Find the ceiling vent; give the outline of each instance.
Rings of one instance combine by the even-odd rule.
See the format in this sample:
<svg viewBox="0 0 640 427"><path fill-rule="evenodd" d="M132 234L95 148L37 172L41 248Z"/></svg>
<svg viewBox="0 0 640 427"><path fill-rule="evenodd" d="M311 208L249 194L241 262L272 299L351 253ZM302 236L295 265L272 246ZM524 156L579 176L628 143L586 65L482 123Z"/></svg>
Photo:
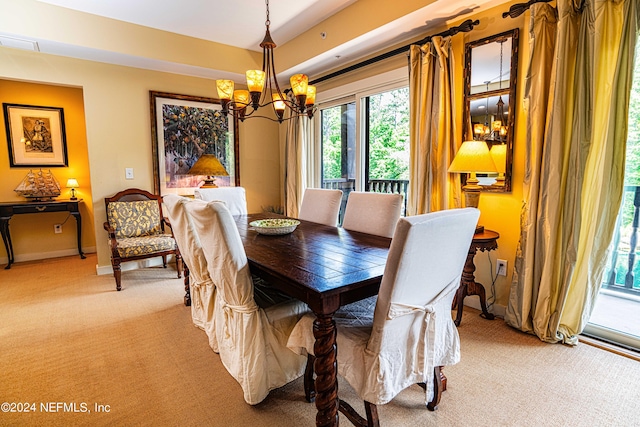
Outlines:
<svg viewBox="0 0 640 427"><path fill-rule="evenodd" d="M39 52L39 47L37 42L35 41L17 38L5 36L0 35L0 46L15 48Z"/></svg>

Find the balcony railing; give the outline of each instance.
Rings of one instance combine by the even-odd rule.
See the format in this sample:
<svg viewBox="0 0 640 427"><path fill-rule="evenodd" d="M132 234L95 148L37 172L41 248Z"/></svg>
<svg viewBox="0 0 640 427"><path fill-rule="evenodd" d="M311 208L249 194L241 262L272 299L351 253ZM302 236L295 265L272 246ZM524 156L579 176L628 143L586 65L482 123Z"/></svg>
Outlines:
<svg viewBox="0 0 640 427"><path fill-rule="evenodd" d="M623 214L618 215L610 256L606 271L603 277L603 288L640 296L640 263L638 263L638 231L640 219L640 186L624 186L623 202L621 212L629 203L633 204L633 211L631 223L623 224Z"/></svg>
<svg viewBox="0 0 640 427"><path fill-rule="evenodd" d="M369 180L366 191L386 193L395 193L403 195L403 203L402 216L406 215L408 180L384 180L376 179L374 180ZM355 189L355 180L341 178L339 179L329 179L323 180L322 188L329 189L339 189L343 191L343 195L339 219L341 224L348 194Z"/></svg>

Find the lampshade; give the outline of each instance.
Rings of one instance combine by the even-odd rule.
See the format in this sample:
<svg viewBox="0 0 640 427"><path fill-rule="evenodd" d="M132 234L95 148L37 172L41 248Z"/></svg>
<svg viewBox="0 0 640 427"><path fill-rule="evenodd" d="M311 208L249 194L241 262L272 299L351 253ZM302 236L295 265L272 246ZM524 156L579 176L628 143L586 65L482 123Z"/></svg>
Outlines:
<svg viewBox="0 0 640 427"><path fill-rule="evenodd" d="M247 70L246 73L247 85L250 92L262 92L265 83L266 75L264 71L258 70Z"/></svg>
<svg viewBox="0 0 640 427"><path fill-rule="evenodd" d="M311 106L315 104L316 92L316 87L312 85L308 85L307 88L306 100L306 104L307 106Z"/></svg>
<svg viewBox="0 0 640 427"><path fill-rule="evenodd" d="M470 175L462 189L465 195L465 207L471 207L478 208L481 190L482 189L476 176L476 172L498 172L494 163L491 157L489 149L485 141L473 140L463 142L448 169L448 172L463 173L469 173ZM484 228L479 225L476 228L476 233L481 232Z"/></svg>
<svg viewBox="0 0 640 427"><path fill-rule="evenodd" d="M290 79L291 88L295 96L307 95L308 81L308 77L303 74L294 74Z"/></svg>
<svg viewBox="0 0 640 427"><path fill-rule="evenodd" d="M483 141L471 140L463 142L463 143L455 156L453 161L449 167L448 172L466 173L485 172L498 172L491 156L487 144Z"/></svg>
<svg viewBox="0 0 640 427"><path fill-rule="evenodd" d="M75 188L79 187L79 184L76 178L69 178L67 181L66 186L67 188L71 188L71 195L70 200L77 200L77 198L75 194Z"/></svg>
<svg viewBox="0 0 640 427"><path fill-rule="evenodd" d="M216 80L217 92L220 99L225 100L231 100L233 96L234 90L234 82L231 80Z"/></svg>
<svg viewBox="0 0 640 427"><path fill-rule="evenodd" d="M187 173L190 175L203 175L208 177L204 181L204 183L201 187L205 188L210 187L217 187L214 182L214 176L228 176L228 173L215 155L209 154L203 154L196 162Z"/></svg>

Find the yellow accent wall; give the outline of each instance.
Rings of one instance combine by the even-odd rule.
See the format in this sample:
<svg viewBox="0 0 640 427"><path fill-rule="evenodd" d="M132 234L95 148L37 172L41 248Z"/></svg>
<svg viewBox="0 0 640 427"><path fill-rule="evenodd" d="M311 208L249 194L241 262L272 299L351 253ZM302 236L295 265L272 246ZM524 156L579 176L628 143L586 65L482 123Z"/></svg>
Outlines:
<svg viewBox="0 0 640 427"><path fill-rule="evenodd" d="M94 230L90 170L89 165L82 88L67 87L0 79L0 101L4 103L63 108L66 135L68 159L68 167L43 168L46 172L49 168L61 186L61 195L56 199L68 199L71 191L65 187L68 178L76 178L81 187L77 189L77 197L84 200L80 205L80 212L82 219L82 246L90 251L95 251L95 234ZM64 211L55 213L15 215L10 221L10 227L14 250L17 258L38 258L44 255L66 254L77 250L76 229L76 220ZM0 147L0 201L27 201L13 191L20 183L32 167L10 167L5 118L4 113L1 120ZM53 225L64 223L62 234L54 234ZM0 258L7 255L3 244L0 250Z"/></svg>

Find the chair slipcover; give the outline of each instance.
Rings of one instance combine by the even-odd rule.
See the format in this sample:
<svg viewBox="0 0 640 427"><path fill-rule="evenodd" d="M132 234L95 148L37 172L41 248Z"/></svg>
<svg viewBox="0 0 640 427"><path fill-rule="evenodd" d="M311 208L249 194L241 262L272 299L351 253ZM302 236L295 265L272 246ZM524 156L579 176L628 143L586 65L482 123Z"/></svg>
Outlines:
<svg viewBox="0 0 640 427"><path fill-rule="evenodd" d="M246 198L246 192L244 187L219 187L217 188L201 188L195 189L194 194L195 198L203 200L207 202L215 200L224 202L232 215L246 215L248 212Z"/></svg>
<svg viewBox="0 0 640 427"><path fill-rule="evenodd" d="M238 230L230 212L223 202L213 201L206 203L195 200L185 205L197 232L206 258L209 274L216 287L214 317L215 330L221 361L229 372L240 384L244 392L245 401L250 404L257 404L265 398L270 390L281 386L301 376L305 368L306 358L293 352L286 347L289 334L301 316L309 310L301 301L292 300L263 309L258 307L254 299L254 289L247 259Z"/></svg>
<svg viewBox="0 0 640 427"><path fill-rule="evenodd" d="M394 233L397 221L400 217L403 203L403 196L400 194L368 192L354 192L350 193L348 197L342 224L343 228L350 230L392 238Z"/></svg>
<svg viewBox="0 0 640 427"><path fill-rule="evenodd" d="M373 404L385 404L405 388L416 383L427 383L425 404L432 400L434 367L456 364L460 358L458 333L451 316L451 303L460 283L461 275L480 211L471 208L442 211L400 219L393 237L378 297L372 317L366 309L350 315L348 306L336 314L338 359L338 370L349 382L362 399ZM296 326L289 339L288 347L301 354L313 353L313 316L305 315ZM358 309L361 303L350 306Z"/></svg>
<svg viewBox="0 0 640 427"><path fill-rule="evenodd" d="M177 243L183 257L183 261L189 269L189 283L191 299L191 311L193 324L204 330L208 337L210 345L214 352L218 352L218 346L214 326L214 316L216 288L208 272L206 259L192 220L186 211L185 205L196 201L173 194L168 194L163 197L166 212Z"/></svg>
<svg viewBox="0 0 640 427"><path fill-rule="evenodd" d="M338 190L307 188L304 193L303 198L298 217L300 219L335 227L338 223L338 218L343 191Z"/></svg>

